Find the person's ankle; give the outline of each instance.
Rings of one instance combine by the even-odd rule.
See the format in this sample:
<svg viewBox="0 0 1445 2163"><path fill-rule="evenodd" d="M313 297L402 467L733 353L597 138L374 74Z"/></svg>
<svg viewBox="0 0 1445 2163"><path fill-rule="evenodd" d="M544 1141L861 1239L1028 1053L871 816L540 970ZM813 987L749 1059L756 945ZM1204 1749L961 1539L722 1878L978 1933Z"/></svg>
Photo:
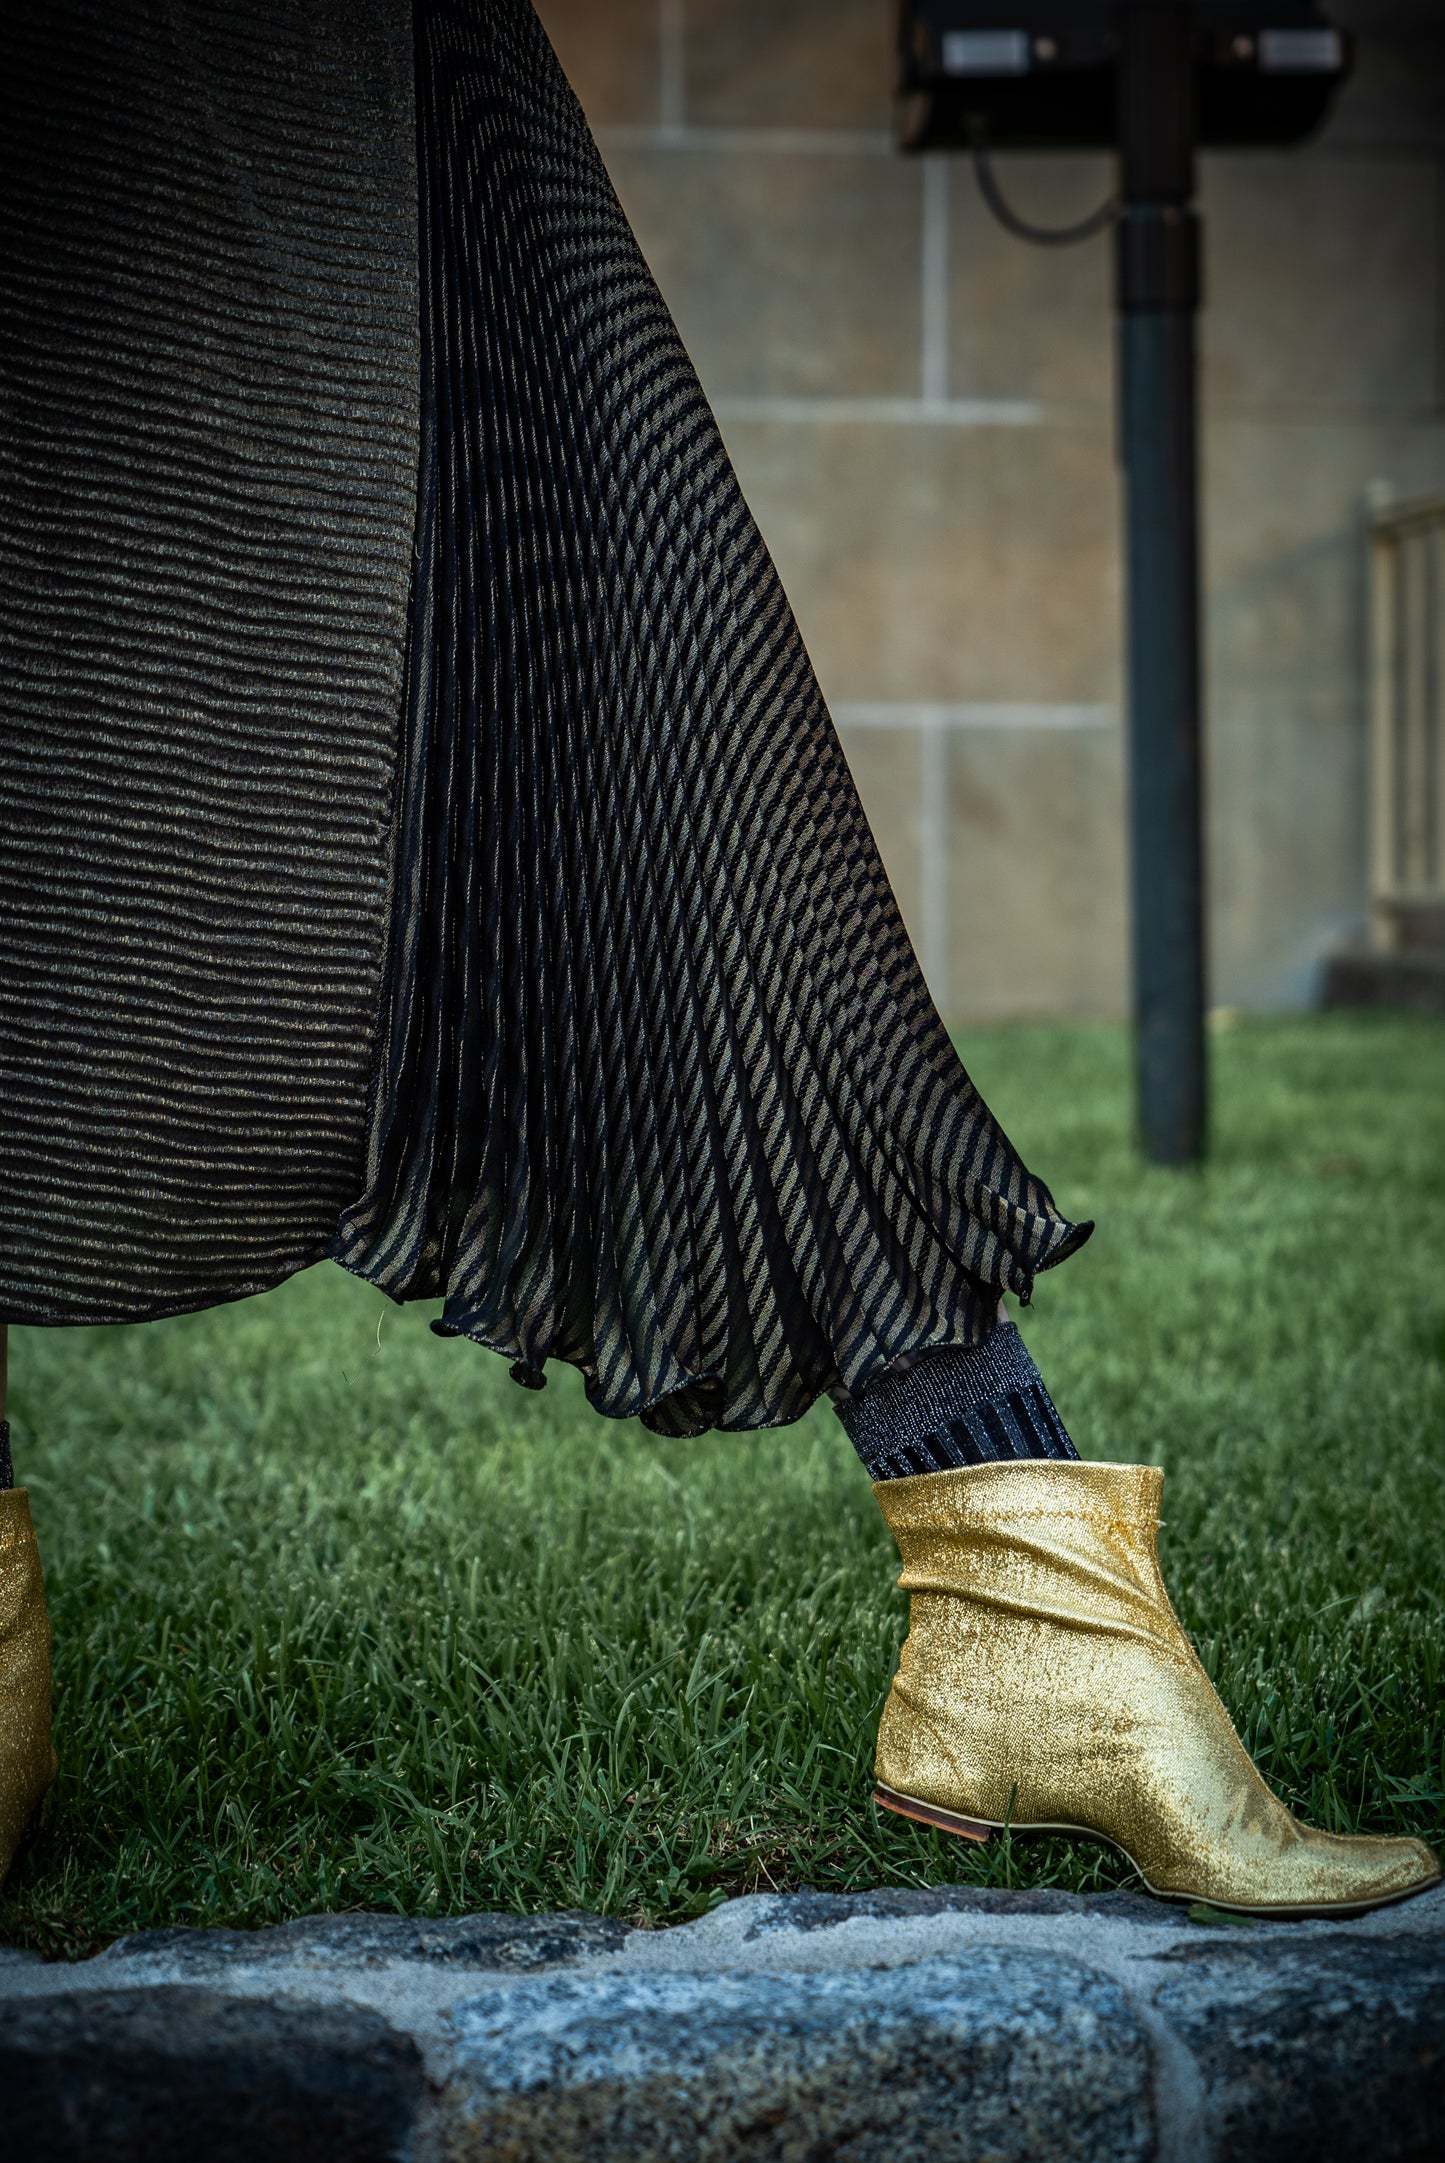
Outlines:
<svg viewBox="0 0 1445 2163"><path fill-rule="evenodd" d="M876 1379L860 1396L838 1406L840 1420L874 1482L994 1462L1036 1458L1076 1460L1078 1455L1017 1327L1005 1318L981 1344L923 1353L905 1369L891 1369Z"/></svg>

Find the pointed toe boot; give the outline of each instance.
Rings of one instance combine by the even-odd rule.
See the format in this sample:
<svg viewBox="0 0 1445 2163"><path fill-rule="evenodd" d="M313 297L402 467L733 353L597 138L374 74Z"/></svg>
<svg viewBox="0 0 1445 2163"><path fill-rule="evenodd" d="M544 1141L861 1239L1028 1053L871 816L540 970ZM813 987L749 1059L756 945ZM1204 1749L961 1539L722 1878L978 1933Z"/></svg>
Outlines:
<svg viewBox="0 0 1445 2163"><path fill-rule="evenodd" d="M28 1493L24 1488L0 1491L0 1882L4 1879L21 1836L54 1777L55 1759L51 1743L50 1634L38 1548L31 1520Z"/></svg>
<svg viewBox="0 0 1445 2163"><path fill-rule="evenodd" d="M1440 1880L1440 1863L1414 1838L1338 1837L1306 1827L1290 1814L1260 1779L1173 1610L1158 1565L1156 1543L1163 1474L1149 1467L1017 1460L878 1483L874 1490L904 1560L900 1584L911 1593L911 1627L879 1729L876 1798L880 1805L948 1831L983 1839L1002 1827L1084 1833L1113 1843L1129 1856L1151 1891L1169 1898L1282 1917L1346 1916L1410 1896Z"/></svg>

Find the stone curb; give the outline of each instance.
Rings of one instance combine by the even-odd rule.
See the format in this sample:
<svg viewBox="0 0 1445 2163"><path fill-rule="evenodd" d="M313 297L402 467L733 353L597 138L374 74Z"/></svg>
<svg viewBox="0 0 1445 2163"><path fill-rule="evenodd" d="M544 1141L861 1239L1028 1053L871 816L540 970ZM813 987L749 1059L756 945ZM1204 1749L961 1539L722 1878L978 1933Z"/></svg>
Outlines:
<svg viewBox="0 0 1445 2163"><path fill-rule="evenodd" d="M1349 1924L1202 1924L1145 1897L950 1890L736 1899L693 1924L651 1933L585 1914L422 1921L378 1915L315 1917L263 1932L150 1931L72 1967L0 1950L0 2113L11 2163L319 2163L784 2163L1025 2163L1395 2163L1434 2163L1445 2150L1445 1889Z"/></svg>

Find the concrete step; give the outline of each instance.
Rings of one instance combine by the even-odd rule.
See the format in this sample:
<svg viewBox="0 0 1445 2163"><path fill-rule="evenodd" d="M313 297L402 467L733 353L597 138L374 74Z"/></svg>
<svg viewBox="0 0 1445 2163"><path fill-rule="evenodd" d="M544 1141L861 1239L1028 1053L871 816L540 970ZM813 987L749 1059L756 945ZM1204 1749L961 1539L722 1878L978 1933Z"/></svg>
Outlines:
<svg viewBox="0 0 1445 2163"><path fill-rule="evenodd" d="M1368 1008L1404 1010L1433 1015L1445 1014L1445 948L1423 948L1379 951L1361 946L1341 950L1327 958L1322 991L1322 1004L1327 1008Z"/></svg>
<svg viewBox="0 0 1445 2163"><path fill-rule="evenodd" d="M736 1899L689 1926L646 1932L585 1914L416 1921L390 1916L315 1917L261 1933L166 1931L137 1935L74 1967L0 1953L0 2102L8 2163L441 2163L785 2163L1043 2163L1434 2163L1445 2150L1445 1891L1351 1923L1241 1924L1132 1896L945 1890Z"/></svg>

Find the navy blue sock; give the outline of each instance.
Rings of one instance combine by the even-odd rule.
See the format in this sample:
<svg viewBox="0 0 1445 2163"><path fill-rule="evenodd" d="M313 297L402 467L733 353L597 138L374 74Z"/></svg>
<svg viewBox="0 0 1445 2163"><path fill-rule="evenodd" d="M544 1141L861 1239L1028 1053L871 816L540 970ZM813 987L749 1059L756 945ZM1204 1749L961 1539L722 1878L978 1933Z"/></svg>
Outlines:
<svg viewBox="0 0 1445 2163"><path fill-rule="evenodd" d="M838 1405L839 1418L874 1482L1010 1459L1047 1458L1077 1460L1078 1455L1016 1326L1005 1321L979 1346L923 1354L904 1370L887 1370L858 1397Z"/></svg>

